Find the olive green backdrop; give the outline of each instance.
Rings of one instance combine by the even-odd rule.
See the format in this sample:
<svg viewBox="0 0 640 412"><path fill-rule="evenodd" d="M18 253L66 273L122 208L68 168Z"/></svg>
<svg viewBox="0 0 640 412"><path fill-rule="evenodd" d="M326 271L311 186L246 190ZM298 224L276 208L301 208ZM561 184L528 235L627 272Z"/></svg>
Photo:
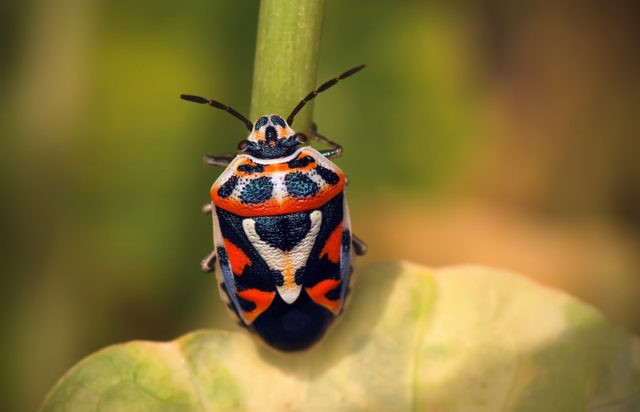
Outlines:
<svg viewBox="0 0 640 412"><path fill-rule="evenodd" d="M336 162L349 174L353 229L370 244L370 254L359 263L404 258L432 265L473 262L514 269L588 300L625 328L640 332L640 141L638 134L640 53L637 9L614 3L581 2L580 7L540 1L387 1L349 2L330 0L327 4L318 78L320 82L362 62L369 68L323 94L315 101L315 117L321 131L345 146L344 157ZM179 93L194 93L218 99L248 114L258 3L246 1L36 1L3 3L0 7L1 46L0 157L2 268L0 410L34 410L57 378L80 358L108 344L135 339L167 340L200 327L234 328L218 300L213 277L199 272L199 261L211 248L211 223L199 211L219 170L201 165L203 153L232 151L246 133L242 124L223 112L179 100Z"/></svg>

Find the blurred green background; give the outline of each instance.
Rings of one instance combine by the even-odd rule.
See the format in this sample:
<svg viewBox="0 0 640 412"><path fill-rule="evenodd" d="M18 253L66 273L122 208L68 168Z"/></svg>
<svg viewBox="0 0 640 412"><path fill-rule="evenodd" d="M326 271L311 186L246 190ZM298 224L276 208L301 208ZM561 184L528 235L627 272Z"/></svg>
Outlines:
<svg viewBox="0 0 640 412"><path fill-rule="evenodd" d="M640 332L640 32L638 8L623 3L587 1L572 5L541 1L513 2L505 0L333 2L327 4L318 80L325 80L358 63L368 63L366 71L322 94L315 102L315 118L322 132L345 146L345 156L337 162L349 174L352 220L356 233L370 244L370 253L357 264L393 259L408 259L434 266L470 262L517 270L589 301L626 329ZM0 410L34 410L58 377L82 357L109 344L134 339L168 340L200 327L235 328L220 305L213 277L199 272L199 261L212 247L210 220L199 213L218 170L201 165L203 153L232 151L246 133L242 125L225 113L180 101L180 92L214 97L248 114L258 2L35 0L1 4L1 167L2 293Z"/></svg>

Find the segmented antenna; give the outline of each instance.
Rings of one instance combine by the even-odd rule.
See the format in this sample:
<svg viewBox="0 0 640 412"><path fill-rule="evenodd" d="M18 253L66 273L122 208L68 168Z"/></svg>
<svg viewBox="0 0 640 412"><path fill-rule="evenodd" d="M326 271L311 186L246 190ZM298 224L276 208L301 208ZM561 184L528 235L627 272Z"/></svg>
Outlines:
<svg viewBox="0 0 640 412"><path fill-rule="evenodd" d="M352 68L341 74L335 78L327 81L303 98L293 110L287 119L287 123L291 126L293 122L295 115L310 101L319 93L326 90L334 85L338 82L356 73L367 66L363 64Z"/></svg>
<svg viewBox="0 0 640 412"><path fill-rule="evenodd" d="M243 122L249 131L253 131L253 124L251 121L234 109L217 101L205 98L198 96L182 94L181 93L180 97L185 100L201 104L205 104L225 111Z"/></svg>

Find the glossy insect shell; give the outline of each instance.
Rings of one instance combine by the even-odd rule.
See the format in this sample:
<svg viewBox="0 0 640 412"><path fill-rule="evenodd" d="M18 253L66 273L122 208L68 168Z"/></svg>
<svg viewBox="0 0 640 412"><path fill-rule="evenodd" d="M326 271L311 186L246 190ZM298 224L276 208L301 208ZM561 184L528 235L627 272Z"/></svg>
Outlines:
<svg viewBox="0 0 640 412"><path fill-rule="evenodd" d="M350 282L351 229L345 191L345 178L341 169L310 146L296 148L291 155L265 159L246 154L238 155L215 182L210 190L213 205L214 243L218 259L216 270L221 296L243 325L270 346L283 351L294 351L308 348L318 341L343 309Z"/></svg>

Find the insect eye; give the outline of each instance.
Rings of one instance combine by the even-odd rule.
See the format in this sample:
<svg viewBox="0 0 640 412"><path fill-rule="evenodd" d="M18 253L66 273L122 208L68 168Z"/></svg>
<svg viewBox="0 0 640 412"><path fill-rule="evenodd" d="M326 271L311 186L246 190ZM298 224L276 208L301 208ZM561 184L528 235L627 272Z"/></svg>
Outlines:
<svg viewBox="0 0 640 412"><path fill-rule="evenodd" d="M240 141L237 147L238 150L242 152L246 151L246 150L248 147L250 142L247 140L244 140Z"/></svg>
<svg viewBox="0 0 640 412"><path fill-rule="evenodd" d="M295 135L297 142L301 143L305 143L308 141L308 137L303 133L296 133Z"/></svg>

